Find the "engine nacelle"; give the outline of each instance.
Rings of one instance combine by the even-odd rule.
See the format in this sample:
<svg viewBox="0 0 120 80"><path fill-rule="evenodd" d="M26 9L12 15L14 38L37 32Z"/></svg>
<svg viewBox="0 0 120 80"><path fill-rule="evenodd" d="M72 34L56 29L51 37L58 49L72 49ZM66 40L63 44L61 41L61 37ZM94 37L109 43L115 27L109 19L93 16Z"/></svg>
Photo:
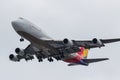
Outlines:
<svg viewBox="0 0 120 80"><path fill-rule="evenodd" d="M16 56L12 54L10 54L9 57L10 60L13 61L19 61L19 58Z"/></svg>
<svg viewBox="0 0 120 80"><path fill-rule="evenodd" d="M73 46L73 41L72 40L68 40L66 37L63 41L64 44L69 47L72 46Z"/></svg>
<svg viewBox="0 0 120 80"><path fill-rule="evenodd" d="M99 40L100 39L94 38L92 41L93 43L101 46L102 45L104 44Z"/></svg>
<svg viewBox="0 0 120 80"><path fill-rule="evenodd" d="M15 51L18 55L23 56L25 55L24 49L16 48Z"/></svg>

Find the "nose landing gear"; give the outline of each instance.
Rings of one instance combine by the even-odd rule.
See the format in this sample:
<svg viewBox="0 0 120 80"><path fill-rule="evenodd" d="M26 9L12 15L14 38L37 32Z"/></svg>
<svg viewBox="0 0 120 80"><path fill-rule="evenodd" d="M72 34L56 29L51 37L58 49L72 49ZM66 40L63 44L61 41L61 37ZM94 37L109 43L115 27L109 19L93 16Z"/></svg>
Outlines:
<svg viewBox="0 0 120 80"><path fill-rule="evenodd" d="M23 42L25 40L22 38L20 38L20 42Z"/></svg>

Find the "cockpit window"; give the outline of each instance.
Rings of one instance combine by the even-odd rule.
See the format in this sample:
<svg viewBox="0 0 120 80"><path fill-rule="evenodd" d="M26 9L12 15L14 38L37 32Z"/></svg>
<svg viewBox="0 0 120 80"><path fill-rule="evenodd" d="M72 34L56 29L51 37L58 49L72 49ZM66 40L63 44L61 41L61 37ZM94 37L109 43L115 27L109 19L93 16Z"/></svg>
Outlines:
<svg viewBox="0 0 120 80"><path fill-rule="evenodd" d="M21 17L19 17L19 19L24 19Z"/></svg>

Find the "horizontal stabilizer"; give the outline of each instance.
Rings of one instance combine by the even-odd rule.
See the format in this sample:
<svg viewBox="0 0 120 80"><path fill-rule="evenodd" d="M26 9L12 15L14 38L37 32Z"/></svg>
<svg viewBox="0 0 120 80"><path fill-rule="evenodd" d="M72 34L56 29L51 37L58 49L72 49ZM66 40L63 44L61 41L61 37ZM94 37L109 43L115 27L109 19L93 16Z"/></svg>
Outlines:
<svg viewBox="0 0 120 80"><path fill-rule="evenodd" d="M98 62L102 61L109 60L109 58L97 58L95 59L84 59L82 60L86 63L91 63Z"/></svg>
<svg viewBox="0 0 120 80"><path fill-rule="evenodd" d="M74 66L79 65L81 64L75 63L71 63L67 65L70 66Z"/></svg>
<svg viewBox="0 0 120 80"><path fill-rule="evenodd" d="M102 61L109 60L109 58L98 58L94 59L82 59L80 63L72 63L68 64L68 66L72 66L81 65L88 66L89 63L99 62Z"/></svg>

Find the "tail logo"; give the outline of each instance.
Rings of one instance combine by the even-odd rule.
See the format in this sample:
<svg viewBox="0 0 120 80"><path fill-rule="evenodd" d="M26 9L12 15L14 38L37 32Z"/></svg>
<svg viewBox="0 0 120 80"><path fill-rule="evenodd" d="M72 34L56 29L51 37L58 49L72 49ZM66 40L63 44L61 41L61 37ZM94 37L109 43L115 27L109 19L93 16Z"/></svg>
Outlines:
<svg viewBox="0 0 120 80"><path fill-rule="evenodd" d="M81 51L77 53L83 58L87 58L89 50L84 48L85 47L81 47L80 50Z"/></svg>

